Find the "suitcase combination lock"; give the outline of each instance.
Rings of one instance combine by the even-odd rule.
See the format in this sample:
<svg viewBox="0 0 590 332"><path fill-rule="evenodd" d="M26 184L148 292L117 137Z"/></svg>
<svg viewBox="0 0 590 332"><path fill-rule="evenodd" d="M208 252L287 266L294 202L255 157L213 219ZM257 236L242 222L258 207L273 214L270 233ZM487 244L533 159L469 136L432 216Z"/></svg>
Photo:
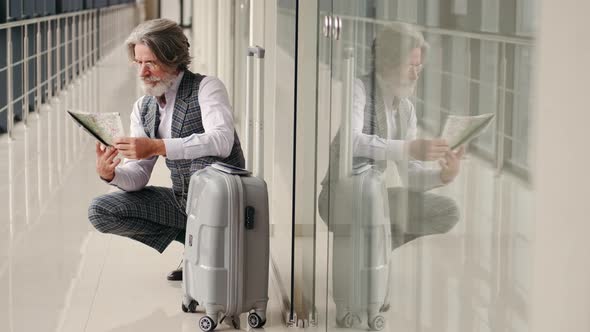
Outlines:
<svg viewBox="0 0 590 332"><path fill-rule="evenodd" d="M254 220L255 211L254 207L250 206L247 206L245 210L245 225L246 229L253 229L254 227Z"/></svg>

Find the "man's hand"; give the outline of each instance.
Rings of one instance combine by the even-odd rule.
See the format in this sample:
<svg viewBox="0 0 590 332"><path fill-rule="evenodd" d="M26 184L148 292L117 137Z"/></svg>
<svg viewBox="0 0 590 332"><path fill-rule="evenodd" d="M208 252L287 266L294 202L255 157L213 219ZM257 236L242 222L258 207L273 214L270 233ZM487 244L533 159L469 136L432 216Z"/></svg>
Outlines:
<svg viewBox="0 0 590 332"><path fill-rule="evenodd" d="M441 171L440 175L441 181L445 184L447 184L454 180L458 174L460 170L460 163L463 156L465 152L465 146L461 146L456 152L450 151L445 154L445 159L439 160L439 163L441 167Z"/></svg>
<svg viewBox="0 0 590 332"><path fill-rule="evenodd" d="M421 139L417 139L409 142L408 146L409 154L411 157L417 160L429 161L443 158L449 150L448 143L443 139L437 139L429 140Z"/></svg>
<svg viewBox="0 0 590 332"><path fill-rule="evenodd" d="M165 146L163 141L159 139L152 139L145 137L122 137L114 139L115 146L120 153L127 158L132 159L146 159L156 155L165 155Z"/></svg>
<svg viewBox="0 0 590 332"><path fill-rule="evenodd" d="M112 181L115 175L115 170L116 166L120 163L121 159L114 159L118 153L117 149L111 147L107 147L103 152L100 142L96 142L96 153L97 157L96 168L97 172L102 179L109 182Z"/></svg>

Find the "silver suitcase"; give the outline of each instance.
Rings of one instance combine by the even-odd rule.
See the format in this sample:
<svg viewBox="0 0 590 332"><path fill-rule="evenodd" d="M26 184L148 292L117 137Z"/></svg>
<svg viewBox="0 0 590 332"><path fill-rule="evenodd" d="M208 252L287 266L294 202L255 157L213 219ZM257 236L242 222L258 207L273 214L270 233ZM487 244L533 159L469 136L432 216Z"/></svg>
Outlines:
<svg viewBox="0 0 590 332"><path fill-rule="evenodd" d="M386 324L383 312L388 310L390 281L391 231L388 194L381 172L369 165L354 170L351 176L332 184L330 210L331 228L333 232L333 297L336 307L336 322L338 326L345 327L357 326L364 321L371 330L382 330Z"/></svg>
<svg viewBox="0 0 590 332"><path fill-rule="evenodd" d="M198 304L204 307L206 315L200 319L199 326L204 331L210 331L216 328L220 314L224 315L221 319L239 329L239 314L248 312L248 324L252 327L262 327L266 321L266 309L268 300L269 248L269 220L267 187L264 180L249 175L248 171L223 164L215 164L197 172L191 177L187 202L187 224L183 265L183 311L195 312Z"/></svg>

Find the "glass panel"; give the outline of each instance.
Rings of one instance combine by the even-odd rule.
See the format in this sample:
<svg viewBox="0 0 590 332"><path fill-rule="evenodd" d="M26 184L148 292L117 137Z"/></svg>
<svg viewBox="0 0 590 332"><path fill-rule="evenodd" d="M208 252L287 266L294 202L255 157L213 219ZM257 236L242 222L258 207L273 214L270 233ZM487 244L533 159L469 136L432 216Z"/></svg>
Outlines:
<svg viewBox="0 0 590 332"><path fill-rule="evenodd" d="M315 303L313 323L317 326L323 328L329 323L326 319L326 312L331 299L328 288L327 274L330 274L328 266L330 261L328 258L332 250L330 238L331 234L328 230L329 212L328 206L329 202L329 193L323 189L329 181L330 143L333 139L331 128L331 119L332 95L331 91L332 79L332 39L327 35L330 31L329 26L332 15L332 0L318 0L318 27L316 35L318 42L318 52L316 112L317 129L316 134L316 190L315 195L318 207L315 219L315 256L314 263L316 267L314 274L314 291L311 295Z"/></svg>
<svg viewBox="0 0 590 332"><path fill-rule="evenodd" d="M276 44L272 46L276 51L275 62L276 77L274 115L274 146L281 149L274 149L274 169L272 190L269 199L271 203L271 228L270 255L278 274L280 286L285 294L289 294L290 308L296 310L294 301L292 260L295 254L292 250L293 239L295 235L292 231L292 203L293 141L293 117L295 97L294 93L295 61L296 54L295 43L296 10L294 1L277 1L276 14Z"/></svg>
<svg viewBox="0 0 590 332"><path fill-rule="evenodd" d="M320 6L320 29L324 16L341 17L342 25L338 41L320 36L318 47L318 150L317 177L318 215L324 221L316 225L318 250L316 280L327 280L326 290L316 288L316 292L326 294L325 303L317 301L318 311L325 312L326 328L384 329L394 331L527 331L531 275L532 203L530 185L526 182L531 148L528 137L532 120L531 93L535 30L533 0L510 2L481 0L452 2L387 0L351 1L319 2L331 4L330 8ZM465 153L460 148L453 151L437 140L449 116L475 116L493 113L493 120L481 135L469 142Z"/></svg>
<svg viewBox="0 0 590 332"><path fill-rule="evenodd" d="M325 289L325 279L316 280L316 223L318 219L316 204L316 196L309 193L316 193L318 164L328 160L326 153L322 157L322 161L316 162L317 154L315 149L318 135L329 134L329 130L319 133L318 122L325 123L323 114L330 114L329 109L318 112L313 111L325 97L325 90L317 86L319 76L326 82L330 83L330 78L326 76L326 64L316 60L326 56L318 54L318 24L320 20L318 9L321 4L316 0L298 1L298 10L297 21L299 38L295 52L298 56L297 68L296 105L296 133L297 152L296 164L296 177L295 234L294 238L295 250L295 263L293 267L294 287L293 301L296 307L298 320L306 326L313 326L321 323L317 314L316 302L325 303L325 291L321 299L316 297L316 289ZM320 46L320 52L324 52L326 47ZM325 250L323 245L319 250ZM323 235L327 234L324 229Z"/></svg>

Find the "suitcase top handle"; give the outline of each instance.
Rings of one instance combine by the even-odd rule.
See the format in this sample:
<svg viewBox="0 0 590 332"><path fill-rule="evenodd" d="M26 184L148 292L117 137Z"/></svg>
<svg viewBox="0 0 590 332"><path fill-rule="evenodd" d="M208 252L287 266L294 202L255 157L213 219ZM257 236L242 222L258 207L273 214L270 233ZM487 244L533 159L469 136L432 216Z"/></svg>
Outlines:
<svg viewBox="0 0 590 332"><path fill-rule="evenodd" d="M211 165L212 168L228 174L237 175L247 176L251 175L251 172L245 169L232 165L220 162L216 162Z"/></svg>

